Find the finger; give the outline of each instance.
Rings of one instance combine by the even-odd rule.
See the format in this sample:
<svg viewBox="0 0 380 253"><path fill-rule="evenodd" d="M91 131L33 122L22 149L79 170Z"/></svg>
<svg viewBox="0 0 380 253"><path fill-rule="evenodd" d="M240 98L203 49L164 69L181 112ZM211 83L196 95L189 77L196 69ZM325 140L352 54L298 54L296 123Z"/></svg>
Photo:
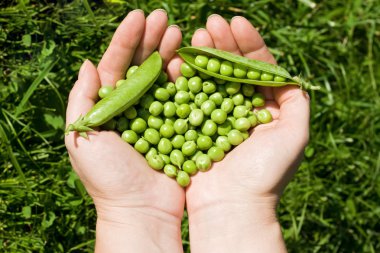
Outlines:
<svg viewBox="0 0 380 253"><path fill-rule="evenodd" d="M128 14L126 18L122 22L117 29L108 48L104 54L98 66L99 75L102 85L114 85L117 80L124 79L126 71L131 62L135 49L139 45L145 26L145 18L142 10L134 10Z"/></svg>
<svg viewBox="0 0 380 253"><path fill-rule="evenodd" d="M168 75L168 79L173 82L180 76L181 76L180 67L180 66L183 62L183 60L177 55L176 55L169 61L167 66L166 71Z"/></svg>
<svg viewBox="0 0 380 253"><path fill-rule="evenodd" d="M199 28L201 29L196 30L192 38L192 40L191 42L193 46L203 46L215 48L215 45L211 36L207 30L203 28Z"/></svg>
<svg viewBox="0 0 380 253"><path fill-rule="evenodd" d="M275 99L278 104L280 108L280 113L277 126L281 129L288 131L287 134L293 141L298 141L302 145L306 145L309 137L309 123L310 111L309 98L308 94L297 87L291 86L287 86L275 89L274 88L274 93Z"/></svg>
<svg viewBox="0 0 380 253"><path fill-rule="evenodd" d="M258 60L267 62L273 64L277 64L274 58L266 46L264 41L258 32L249 21L245 18L240 16L235 16L231 21L231 31L234 37L239 49L245 57Z"/></svg>
<svg viewBox="0 0 380 253"><path fill-rule="evenodd" d="M158 9L154 11L146 18L145 29L144 33L142 37L139 45L136 50L135 54L132 61L136 65L140 65L158 46L161 40L161 39L165 32L167 27L167 23L168 19L167 14L163 9Z"/></svg>
<svg viewBox="0 0 380 253"><path fill-rule="evenodd" d="M79 118L79 116L84 115L92 108L98 98L98 91L100 87L100 81L96 67L87 59L82 65L80 70L78 79L71 91L69 95L67 110L66 115L66 125L73 122Z"/></svg>
<svg viewBox="0 0 380 253"><path fill-rule="evenodd" d="M175 56L176 52L176 50L180 47L182 40L182 35L180 30L178 26L174 25L172 25L167 28L161 40L161 42L158 48L158 50L164 62L163 68L166 69L167 66L170 60Z"/></svg>
<svg viewBox="0 0 380 253"><path fill-rule="evenodd" d="M241 55L241 53L231 31L230 25L228 23L224 18L219 15L215 14L214 14L210 16L209 17L206 24L206 26L207 30L211 36L214 42L216 48L234 53L240 55Z"/></svg>

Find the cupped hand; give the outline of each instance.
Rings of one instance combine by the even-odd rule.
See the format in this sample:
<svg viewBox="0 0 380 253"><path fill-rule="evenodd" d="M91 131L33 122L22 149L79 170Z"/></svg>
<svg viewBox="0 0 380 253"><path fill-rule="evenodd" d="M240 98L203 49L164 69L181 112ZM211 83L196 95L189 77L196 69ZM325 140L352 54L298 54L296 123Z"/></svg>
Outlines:
<svg viewBox="0 0 380 253"><path fill-rule="evenodd" d="M266 96L266 108L270 110L274 119L271 123L257 126L253 131L249 138L226 155L222 161L214 163L210 171L205 173L199 172L192 179L191 184L186 191L186 202L190 220L190 235L195 241L213 237L212 241L220 233L227 237L228 232L224 233L223 228L208 238L207 233L200 231L201 223L205 223L213 227L220 222L226 227L230 227L233 234L232 227L240 228L241 236L247 227L252 226L251 222L255 219L255 224L268 222L275 219L275 207L283 190L296 170L308 139L309 119L309 96L297 87L289 86L280 88L256 88ZM275 60L269 51L260 35L247 19L238 16L232 19L230 24L218 15L211 15L207 22L206 29L198 29L192 37L192 46L205 46L217 48L250 58L276 64ZM194 246L194 252L204 252ZM243 219L239 224L239 215L242 215ZM231 222L226 221L231 218Z"/></svg>
<svg viewBox="0 0 380 253"><path fill-rule="evenodd" d="M76 133L70 133L65 139L71 162L74 168L94 201L99 219L117 223L131 223L130 212L146 215L153 219L175 224L179 228L183 212L185 196L184 191L174 180L168 180L167 176L150 168L143 156L134 150L132 146L123 141L118 134L112 131L94 131L89 133L88 139L82 138ZM145 20L144 13L140 10L136 10L129 13L117 29L107 50L104 54L97 68L90 61L85 61L81 67L78 79L70 93L67 111L67 124L74 122L81 115L86 114L96 102L98 89L103 85L115 85L116 81L125 78L125 72L129 66L141 64L153 51L158 50L164 61L164 68L167 72L170 79L174 80L179 74L179 66L181 62L174 52L180 46L182 37L179 28L175 26L167 26L167 14L161 10L154 11Z"/></svg>

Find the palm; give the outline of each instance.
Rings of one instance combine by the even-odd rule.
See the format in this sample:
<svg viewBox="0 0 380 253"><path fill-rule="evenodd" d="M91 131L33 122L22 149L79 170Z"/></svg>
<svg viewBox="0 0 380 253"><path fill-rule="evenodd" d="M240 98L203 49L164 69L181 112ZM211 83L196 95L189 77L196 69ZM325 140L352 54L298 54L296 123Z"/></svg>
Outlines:
<svg viewBox="0 0 380 253"><path fill-rule="evenodd" d="M132 146L123 141L117 133L109 131L89 133L89 141L71 133L65 140L73 167L84 183L87 190L94 200L95 204L110 205L121 207L134 207L138 206L161 211L180 218L182 215L184 203L184 191L174 180L167 180L166 176L150 168L142 155L135 151ZM80 74L79 80L70 94L67 116L67 123L73 122L79 115L87 112L93 105L97 96L97 91L101 85L114 84L117 80L122 79L125 72L130 64L139 64L151 53L158 48L163 59L165 68L172 79L179 75L179 60L173 55L181 41L181 34L177 28L166 28L167 17L161 11L155 11L146 20L141 12L131 12L118 28L108 49L96 70L91 64L85 68L85 74Z"/></svg>
<svg viewBox="0 0 380 253"><path fill-rule="evenodd" d="M274 118L273 122L256 127L250 137L244 142L227 154L223 160L214 164L211 170L206 173L199 173L193 178L192 183L186 194L188 210L193 211L218 203L237 202L247 198L264 198L277 199L296 168L298 159L307 141L308 106L305 98L300 90L292 87L258 89L263 92L267 98L266 107L271 111ZM207 30L198 31L193 37L192 45L214 47L275 64L274 59L265 46L263 41L255 29L243 18L238 18L229 24L220 17L214 17L207 22ZM295 108L292 104L298 100L303 101L302 108ZM203 194L206 188L208 194Z"/></svg>

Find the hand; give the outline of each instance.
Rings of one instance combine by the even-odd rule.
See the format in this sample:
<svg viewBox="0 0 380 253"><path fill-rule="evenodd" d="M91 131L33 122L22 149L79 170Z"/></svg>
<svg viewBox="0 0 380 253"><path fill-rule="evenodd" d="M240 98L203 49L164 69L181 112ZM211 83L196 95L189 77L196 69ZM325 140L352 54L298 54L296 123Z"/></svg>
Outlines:
<svg viewBox="0 0 380 253"><path fill-rule="evenodd" d="M82 138L76 133L71 133L66 137L65 141L73 168L77 173L94 201L98 213L96 251L113 252L147 252L178 252L182 251L180 228L183 213L185 196L184 191L175 180L168 180L167 176L150 168L145 159L128 144L121 139L119 135L111 131L98 131L90 133L88 139ZM80 115L84 115L96 103L98 89L103 85L115 85L116 81L125 78L125 72L130 65L140 65L154 50L158 50L164 61L164 68L172 81L179 75L179 66L181 61L175 54L175 50L180 46L182 37L179 28L175 26L167 27L167 14L161 10L154 11L145 20L144 13L140 10L136 10L129 13L117 29L108 48L96 69L92 63L87 60L81 67L78 80L70 93L67 111L67 124L75 121Z"/></svg>
<svg viewBox="0 0 380 253"><path fill-rule="evenodd" d="M189 217L190 233L192 252L277 252L286 251L278 224L276 220L275 209L283 190L295 172L308 139L309 119L309 97L297 87L290 86L279 88L256 88L266 96L266 108L270 110L274 119L272 123L257 126L247 140L227 154L223 161L214 164L211 170L205 173L199 173L192 178L192 182L186 193L186 200ZM263 40L253 26L243 17L234 17L229 25L221 16L211 15L207 22L206 29L199 29L194 35L191 43L195 46L203 46L214 47L247 57L264 61L275 64L275 60L268 50Z"/></svg>

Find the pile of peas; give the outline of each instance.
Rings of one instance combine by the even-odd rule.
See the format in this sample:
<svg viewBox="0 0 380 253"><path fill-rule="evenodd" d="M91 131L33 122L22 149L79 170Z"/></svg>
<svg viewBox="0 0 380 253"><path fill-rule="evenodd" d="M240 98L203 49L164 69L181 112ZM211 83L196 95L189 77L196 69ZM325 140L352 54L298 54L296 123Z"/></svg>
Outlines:
<svg viewBox="0 0 380 253"><path fill-rule="evenodd" d="M163 171L168 177L175 178L179 185L186 187L190 182L190 177L200 171L204 172L210 169L213 162L221 161L226 153L249 137L249 130L259 124L264 124L273 121L269 110L263 109L253 112L254 108L265 106L265 99L262 93L256 92L253 85L226 81L221 79L216 79L196 70L184 62L181 66L181 76L176 79L175 83L168 81L166 73L162 72L154 85L131 107L102 126L105 130L116 130L120 133L123 140L134 146L135 150L144 155L150 167L156 170ZM246 76L251 75L246 69L221 62L216 58L209 58L199 54L195 60L195 64L210 71L219 72L224 75ZM103 86L98 92L100 99L104 98L113 90L113 86ZM132 66L127 71L126 78L130 77L137 70L138 66ZM116 85L116 89L126 81L121 79ZM259 78L265 78L265 73L259 73Z"/></svg>

